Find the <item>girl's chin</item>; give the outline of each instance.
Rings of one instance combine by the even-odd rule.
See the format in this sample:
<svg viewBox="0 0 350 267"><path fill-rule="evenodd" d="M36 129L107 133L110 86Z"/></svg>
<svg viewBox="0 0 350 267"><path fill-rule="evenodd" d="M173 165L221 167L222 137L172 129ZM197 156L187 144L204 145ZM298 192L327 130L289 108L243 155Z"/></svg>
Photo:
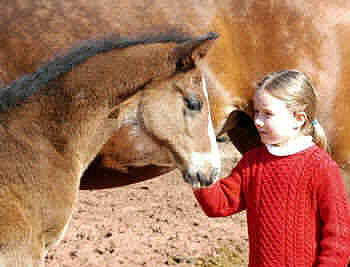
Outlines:
<svg viewBox="0 0 350 267"><path fill-rule="evenodd" d="M261 138L261 142L266 145L277 146L281 146L281 144L279 143L277 143L271 140L267 139Z"/></svg>
<svg viewBox="0 0 350 267"><path fill-rule="evenodd" d="M272 140L266 136L264 135L260 135L261 142L266 145L273 145L277 142L273 142L273 140Z"/></svg>

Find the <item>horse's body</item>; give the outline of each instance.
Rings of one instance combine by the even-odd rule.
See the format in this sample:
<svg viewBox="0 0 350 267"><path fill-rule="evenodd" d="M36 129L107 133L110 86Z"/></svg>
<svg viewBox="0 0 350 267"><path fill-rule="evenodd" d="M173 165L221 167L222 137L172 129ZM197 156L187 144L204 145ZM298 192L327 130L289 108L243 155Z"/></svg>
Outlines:
<svg viewBox="0 0 350 267"><path fill-rule="evenodd" d="M207 177L208 181L215 178L220 170L220 160L211 123L207 95L200 83L195 83L196 78L201 80L196 64L206 53L215 36L210 35L195 39L182 39L172 33L168 36L154 36L149 38L133 40L113 39L97 40L82 44L70 52L56 58L43 65L35 72L28 74L0 89L0 235L0 265L8 267L21 266L43 266L43 260L48 248L62 237L71 217L74 204L77 200L81 175L116 130L128 125L124 120L139 121L149 138L167 148L165 159L175 161L177 166L182 169L186 179L197 177ZM132 115L125 114L132 110Z"/></svg>
<svg viewBox="0 0 350 267"><path fill-rule="evenodd" d="M219 2L215 1L164 1L160 0L146 1L91 1L77 0L73 2L66 2L51 0L42 4L38 1L12 1L0 11L1 30L0 67L0 80L5 84L35 69L41 62L45 62L80 41L110 35L116 33L165 31L172 27L188 32L202 33L211 29L219 33L221 37L207 58L207 66L202 67L207 70L211 86L209 95L212 106L214 124L217 133L221 132L225 122L231 113L235 111L249 112L249 106L255 82L268 72L288 68L297 68L309 74L316 86L320 90L321 106L319 112L319 119L326 128L331 144L334 157L347 173L350 154L349 125L346 121L349 99L346 89L350 82L347 73L349 51L346 40L349 35L349 3L345 1L301 1L293 2L285 0L273 1L224 0ZM241 151L248 138L241 136L236 144ZM93 165L103 170L104 159Z"/></svg>
<svg viewBox="0 0 350 267"><path fill-rule="evenodd" d="M345 0L328 1L324 0L293 1L287 0L222 0L218 1L180 0L176 1L160 0L142 1L112 0L94 1L82 0L66 1L50 0L46 1L14 0L7 3L0 11L0 80L5 85L24 74L31 72L43 62L47 61L83 40L133 32L143 33L168 31L175 28L183 32L200 34L210 30L219 33L220 37L202 65L207 74L214 126L217 134L222 134L222 129L229 130L233 141L239 150L243 152L256 144L256 133L249 119L243 114L249 114L251 101L255 83L268 72L283 69L298 69L307 73L312 79L320 94L319 120L325 128L331 144L332 154L344 171L344 178L349 184L350 178L350 124L346 121L350 111L350 96L347 89L350 85L350 78L348 74L350 67L350 47L347 42L350 37L350 2ZM111 182L111 186L145 179L172 169L174 165L163 164L165 160L143 158L142 150L134 143L130 144L117 142L113 139L105 147L85 176L85 180L92 185L98 185L100 175ZM133 139L132 127L124 127L122 131L114 134L126 140ZM159 145L153 144L151 151L155 155L163 154ZM139 156L135 159L128 151L134 151ZM116 179L117 173L123 181ZM141 172L148 174L140 177ZM127 181L128 176L135 178ZM113 151L122 151L113 155Z"/></svg>

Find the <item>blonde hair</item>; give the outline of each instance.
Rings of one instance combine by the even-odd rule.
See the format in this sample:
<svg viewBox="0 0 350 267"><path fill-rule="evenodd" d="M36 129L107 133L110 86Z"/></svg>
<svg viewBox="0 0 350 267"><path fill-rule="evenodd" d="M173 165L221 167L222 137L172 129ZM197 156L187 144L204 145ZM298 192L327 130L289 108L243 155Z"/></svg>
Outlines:
<svg viewBox="0 0 350 267"><path fill-rule="evenodd" d="M270 73L264 77L257 87L258 90L261 89L265 90L275 97L286 103L287 108L292 112L304 112L307 117L302 129L303 134L312 136L315 143L329 153L329 148L326 135L322 127L316 117L316 113L317 93L315 89L312 85L308 77L302 72L295 70L285 70L283 71Z"/></svg>

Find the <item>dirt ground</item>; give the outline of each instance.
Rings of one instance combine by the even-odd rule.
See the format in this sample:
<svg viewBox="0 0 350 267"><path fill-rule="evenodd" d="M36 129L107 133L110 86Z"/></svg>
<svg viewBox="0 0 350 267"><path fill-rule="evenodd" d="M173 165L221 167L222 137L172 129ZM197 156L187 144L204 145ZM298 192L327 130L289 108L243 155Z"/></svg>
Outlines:
<svg viewBox="0 0 350 267"><path fill-rule="evenodd" d="M202 212L195 199L189 186L184 183L178 170L148 181L128 186L105 190L89 191L81 191L79 204L76 208L69 228L62 242L49 252L46 261L48 267L66 267L70 266L79 267L98 267L125 266L132 267L179 266L183 267L194 266L247 266L247 257L248 251L246 222L244 213L224 218L209 218ZM220 144L223 160L223 175L228 174L240 156L231 144ZM220 263L222 258L227 258L224 263Z"/></svg>

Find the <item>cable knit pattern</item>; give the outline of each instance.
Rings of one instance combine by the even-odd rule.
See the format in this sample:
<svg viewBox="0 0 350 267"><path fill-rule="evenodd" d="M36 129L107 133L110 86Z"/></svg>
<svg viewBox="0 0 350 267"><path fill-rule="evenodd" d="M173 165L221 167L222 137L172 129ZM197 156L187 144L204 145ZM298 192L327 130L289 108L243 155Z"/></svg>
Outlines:
<svg viewBox="0 0 350 267"><path fill-rule="evenodd" d="M337 164L321 149L315 145L300 152L287 156L274 156L263 146L246 153L233 171L231 175L218 181L210 187L193 191L202 208L208 216L215 217L231 215L244 209L247 209L247 216L250 250L249 267L344 267L348 262L350 254L350 214L349 203L343 182Z"/></svg>

